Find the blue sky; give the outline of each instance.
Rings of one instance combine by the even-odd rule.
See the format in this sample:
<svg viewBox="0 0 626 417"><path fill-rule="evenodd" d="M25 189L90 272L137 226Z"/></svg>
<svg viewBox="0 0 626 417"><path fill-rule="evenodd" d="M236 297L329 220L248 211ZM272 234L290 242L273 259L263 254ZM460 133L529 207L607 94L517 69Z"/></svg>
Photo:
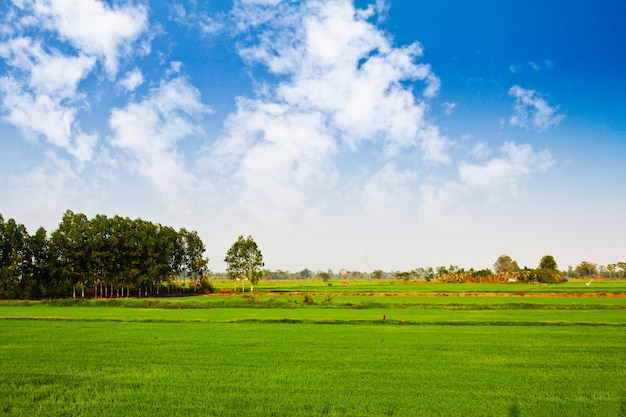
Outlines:
<svg viewBox="0 0 626 417"><path fill-rule="evenodd" d="M199 1L0 0L0 214L25 224L32 233L39 225L54 231L64 211L129 216L198 231L206 244L211 270L224 270L223 257L239 234L254 236L270 269L399 270L452 264L467 268L490 268L500 254L508 254L522 266L535 267L543 255L552 254L562 270L586 260L601 265L625 260L626 207L626 88L623 20L626 4L613 1L449 1L445 2L316 0L306 1L255 0Z"/></svg>

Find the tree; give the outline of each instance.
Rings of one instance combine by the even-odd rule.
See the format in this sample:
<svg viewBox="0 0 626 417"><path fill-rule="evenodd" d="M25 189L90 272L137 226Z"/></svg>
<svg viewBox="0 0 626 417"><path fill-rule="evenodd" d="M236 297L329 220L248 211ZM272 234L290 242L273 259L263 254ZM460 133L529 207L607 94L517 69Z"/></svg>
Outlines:
<svg viewBox="0 0 626 417"><path fill-rule="evenodd" d="M303 279L308 279L313 277L313 272L307 268L303 269L305 270L300 271L300 277Z"/></svg>
<svg viewBox="0 0 626 417"><path fill-rule="evenodd" d="M28 277L30 272L30 238L24 225L18 223L12 218L5 222L0 214L0 297L12 298L16 296L20 298L24 297L24 286L30 281Z"/></svg>
<svg viewBox="0 0 626 417"><path fill-rule="evenodd" d="M395 272L394 274L396 278L402 280L404 284L405 284L411 279L413 275L411 271L397 271L399 272Z"/></svg>
<svg viewBox="0 0 626 417"><path fill-rule="evenodd" d="M322 279L323 282L327 282L330 280L331 276L328 272L319 272L317 275L318 278Z"/></svg>
<svg viewBox="0 0 626 417"><path fill-rule="evenodd" d="M616 270L617 265L615 264L608 264L606 267L606 268L610 275L608 275L612 278L613 278Z"/></svg>
<svg viewBox="0 0 626 417"><path fill-rule="evenodd" d="M384 272L382 271L383 270L377 269L372 272L372 278L377 280L381 280L384 276Z"/></svg>
<svg viewBox="0 0 626 417"><path fill-rule="evenodd" d="M30 250L32 255L31 276L34 284L30 290L30 298L43 296L48 291L52 289L52 286L50 270L50 257L49 244L46 231L43 227L39 227L34 235L30 239Z"/></svg>
<svg viewBox="0 0 626 417"><path fill-rule="evenodd" d="M592 277L597 275L597 265L586 261L584 261L576 267L575 271L582 277Z"/></svg>
<svg viewBox="0 0 626 417"><path fill-rule="evenodd" d="M516 261L512 260L510 256L503 254L498 258L494 264L494 270L497 275L507 275L513 273L519 272L519 267Z"/></svg>
<svg viewBox="0 0 626 417"><path fill-rule="evenodd" d="M550 255L546 255L541 258L538 268L541 269L551 270L558 271L558 267L556 262L553 257L553 256Z"/></svg>
<svg viewBox="0 0 626 417"><path fill-rule="evenodd" d="M262 253L250 235L246 238L239 236L238 240L230 247L224 260L227 264L227 271L234 283L240 280L242 285L242 292L245 292L244 280L248 280L251 284L250 292L252 292L255 284L260 280L262 274L261 267L264 266Z"/></svg>

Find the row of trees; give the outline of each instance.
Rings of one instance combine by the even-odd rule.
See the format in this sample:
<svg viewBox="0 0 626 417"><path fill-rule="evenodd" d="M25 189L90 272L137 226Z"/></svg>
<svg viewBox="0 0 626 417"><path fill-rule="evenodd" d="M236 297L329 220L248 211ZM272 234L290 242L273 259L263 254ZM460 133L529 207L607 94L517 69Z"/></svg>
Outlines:
<svg viewBox="0 0 626 417"><path fill-rule="evenodd" d="M44 227L39 227L33 236L28 233L26 227L12 219L6 221L0 214L0 298L29 298L77 296L77 289L81 296L106 297L116 297L133 295L142 296L158 294L162 291L178 292L184 289L183 283L192 282L193 291L209 282L200 278L207 272L208 260L203 257L205 250L203 242L195 231L180 230L147 221L117 216L110 218L104 215L97 215L91 219L81 213L74 213L68 209L57 229L48 236Z"/></svg>
<svg viewBox="0 0 626 417"><path fill-rule="evenodd" d="M291 272L283 270L262 270L260 275L269 280L304 280L313 278L324 281L338 280L347 281L365 279L381 280L386 279L397 279L405 282L422 280L452 283L457 282L504 282L508 281L550 283L564 282L568 278L626 278L626 262L619 262L605 266L601 266L585 261L575 267L570 267L566 270L560 271L554 257L547 255L541 259L537 268L519 267L517 262L507 255L502 255L495 262L492 269L466 269L455 265L424 268L420 267L409 271L385 271L378 269L369 273L344 269L337 272L332 270L322 271L313 271L307 268L297 272ZM211 276L215 279L232 279L231 275L215 273Z"/></svg>

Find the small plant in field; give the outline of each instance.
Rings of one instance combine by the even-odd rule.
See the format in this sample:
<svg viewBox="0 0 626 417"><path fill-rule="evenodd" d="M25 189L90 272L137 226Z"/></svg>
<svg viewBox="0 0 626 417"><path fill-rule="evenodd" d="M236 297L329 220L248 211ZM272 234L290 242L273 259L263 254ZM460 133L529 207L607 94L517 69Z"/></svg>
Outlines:
<svg viewBox="0 0 626 417"><path fill-rule="evenodd" d="M310 305L314 305L316 304L313 296L311 296L307 294L307 295L304 296L303 300L303 304Z"/></svg>
<svg viewBox="0 0 626 417"><path fill-rule="evenodd" d="M333 299L333 297L331 296L327 296L322 302L323 305L330 305L332 303Z"/></svg>

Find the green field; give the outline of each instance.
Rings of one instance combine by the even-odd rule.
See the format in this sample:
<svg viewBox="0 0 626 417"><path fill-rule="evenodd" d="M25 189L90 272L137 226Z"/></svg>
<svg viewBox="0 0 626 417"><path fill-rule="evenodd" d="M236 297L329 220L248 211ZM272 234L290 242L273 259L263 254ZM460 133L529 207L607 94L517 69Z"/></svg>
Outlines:
<svg viewBox="0 0 626 417"><path fill-rule="evenodd" d="M356 283L344 288L344 292L329 296L323 290L306 292L272 283L272 288L254 296L231 295L169 299L91 300L87 301L0 302L0 414L14 416L31 415L52 416L418 416L626 416L626 284L610 284L600 293L569 297L563 286L555 297L555 285L544 294L508 290L506 284L475 289L441 286L447 295L425 291L388 291L386 296L363 295L380 291L380 284L358 283L363 291L354 291ZM324 288L318 283L307 283L312 288Z"/></svg>

